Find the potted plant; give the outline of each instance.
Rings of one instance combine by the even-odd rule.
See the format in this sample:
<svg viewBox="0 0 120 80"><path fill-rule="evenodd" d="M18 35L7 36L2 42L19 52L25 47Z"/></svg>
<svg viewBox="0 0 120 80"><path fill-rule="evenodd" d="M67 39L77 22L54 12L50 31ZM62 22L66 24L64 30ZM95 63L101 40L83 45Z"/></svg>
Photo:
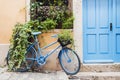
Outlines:
<svg viewBox="0 0 120 80"><path fill-rule="evenodd" d="M73 43L73 39L71 35L71 31L67 30L63 30L63 32L62 30L60 34L58 34L58 41L63 47L69 45L67 44L72 44Z"/></svg>

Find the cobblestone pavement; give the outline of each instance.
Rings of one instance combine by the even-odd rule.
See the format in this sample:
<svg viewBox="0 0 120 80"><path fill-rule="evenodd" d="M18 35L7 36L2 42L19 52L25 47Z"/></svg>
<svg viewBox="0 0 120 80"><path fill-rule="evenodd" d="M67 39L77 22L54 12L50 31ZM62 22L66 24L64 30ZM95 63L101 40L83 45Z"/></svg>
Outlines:
<svg viewBox="0 0 120 80"><path fill-rule="evenodd" d="M42 73L38 72L40 73L36 72L26 72L22 73L18 72L9 72L8 73L7 68L0 68L0 80L68 80L68 76L63 72L62 71L52 72L46 73Z"/></svg>

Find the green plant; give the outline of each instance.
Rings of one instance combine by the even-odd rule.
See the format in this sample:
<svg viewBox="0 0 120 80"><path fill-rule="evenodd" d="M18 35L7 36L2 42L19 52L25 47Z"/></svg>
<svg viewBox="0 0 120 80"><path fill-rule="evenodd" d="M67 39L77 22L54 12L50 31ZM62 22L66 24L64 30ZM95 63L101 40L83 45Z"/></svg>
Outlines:
<svg viewBox="0 0 120 80"><path fill-rule="evenodd" d="M10 53L10 60L11 64L9 66L10 71L14 66L14 70L20 67L21 62L24 60L24 56L26 52L26 48L28 44L29 44L28 39L31 35L29 34L31 31L30 27L29 29L28 26L18 23L14 26L16 27L13 29L12 39L10 41L11 45L10 43L9 55Z"/></svg>
<svg viewBox="0 0 120 80"><path fill-rule="evenodd" d="M62 24L62 29L69 29L73 28L73 22L74 18L75 17L71 16L70 17L64 20Z"/></svg>
<svg viewBox="0 0 120 80"><path fill-rule="evenodd" d="M31 4L31 9L30 7L31 13L31 19L34 20L38 20L42 23L45 24L43 23L47 24L45 23L49 21L46 19L50 18L48 19L55 21L56 25L55 28L62 29L60 28L67 29L71 29L73 26L73 16L71 16L71 13L73 13L69 10L67 4L68 6L68 1L66 0L36 0L38 1L33 1ZM53 28L52 29L54 28L49 26L46 30L49 28ZM53 25L54 27L54 24Z"/></svg>
<svg viewBox="0 0 120 80"><path fill-rule="evenodd" d="M41 27L38 21L30 21L24 24L17 23L15 26L15 28L13 30L12 39L11 37L10 44L9 53L10 57L9 62L10 62L9 69L12 70L12 69L15 70L19 68L23 60L24 62L25 58L26 48L27 48L29 44L31 44L32 41L30 40L34 37L30 34L34 31L42 31L43 29L43 27Z"/></svg>
<svg viewBox="0 0 120 80"><path fill-rule="evenodd" d="M55 21L51 19L47 18L46 20L40 23L41 25L42 27L43 25L44 30L47 31L51 29L55 29L56 25L57 25L56 21Z"/></svg>
<svg viewBox="0 0 120 80"><path fill-rule="evenodd" d="M68 44L73 44L73 40L71 31L67 30L62 30L60 34L58 34L58 43L59 41L62 46L66 46Z"/></svg>

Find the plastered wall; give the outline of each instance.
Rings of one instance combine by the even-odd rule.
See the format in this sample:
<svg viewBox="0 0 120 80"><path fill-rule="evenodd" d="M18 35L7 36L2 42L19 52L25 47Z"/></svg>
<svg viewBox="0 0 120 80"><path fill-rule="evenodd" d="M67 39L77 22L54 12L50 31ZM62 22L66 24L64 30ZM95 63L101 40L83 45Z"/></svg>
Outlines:
<svg viewBox="0 0 120 80"><path fill-rule="evenodd" d="M4 66L5 64L5 58L7 54L9 47L10 39L12 34L12 30L14 26L17 22L24 23L25 23L26 19L26 9L25 0L0 0L0 66Z"/></svg>
<svg viewBox="0 0 120 80"><path fill-rule="evenodd" d="M26 19L25 18L25 12L26 14L25 10L26 12L25 7L26 7L25 4L25 0L0 0L0 44L5 44L9 43L9 40L11 36L12 32L12 30L14 26L17 22L24 23Z"/></svg>

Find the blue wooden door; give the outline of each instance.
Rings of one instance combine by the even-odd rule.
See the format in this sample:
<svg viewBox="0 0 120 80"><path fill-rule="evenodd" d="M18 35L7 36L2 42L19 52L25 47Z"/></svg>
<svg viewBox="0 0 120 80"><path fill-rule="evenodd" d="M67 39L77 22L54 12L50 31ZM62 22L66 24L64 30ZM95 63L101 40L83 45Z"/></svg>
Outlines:
<svg viewBox="0 0 120 80"><path fill-rule="evenodd" d="M87 62L113 62L114 60L114 52L113 48L116 37L113 38L113 36L117 34L116 32L114 35L112 30L111 30L113 26L111 25L113 25L112 21L113 23L112 17L113 19L113 0L83 0L83 33L84 51L83 58L84 60L82 61ZM118 40L120 41L120 36L118 34L117 39ZM118 41L119 45L116 46L119 47L120 47L120 43L120 42L119 43ZM118 27L120 28L120 26L117 26ZM118 24L119 25L120 25L120 23ZM118 52L120 51L119 49ZM117 0L119 1L120 1L120 0Z"/></svg>

